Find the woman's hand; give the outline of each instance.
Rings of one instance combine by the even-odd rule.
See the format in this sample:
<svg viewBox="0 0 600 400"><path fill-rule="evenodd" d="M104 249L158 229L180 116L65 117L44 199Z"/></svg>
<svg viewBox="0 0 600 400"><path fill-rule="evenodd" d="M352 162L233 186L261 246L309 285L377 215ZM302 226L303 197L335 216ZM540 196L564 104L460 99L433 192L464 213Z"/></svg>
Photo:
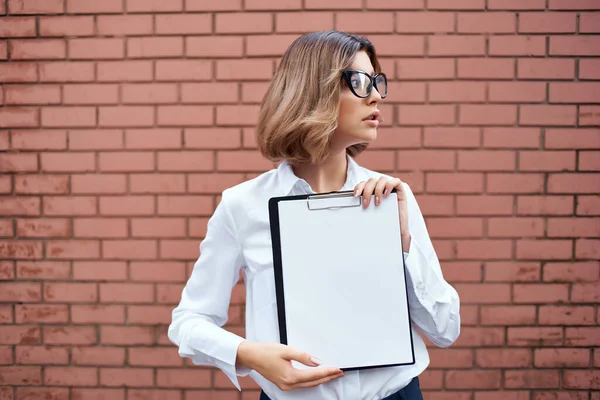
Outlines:
<svg viewBox="0 0 600 400"><path fill-rule="evenodd" d="M354 190L354 197L362 196L362 203L364 208L368 207L371 200L371 195L375 197L374 202L375 206L381 205L381 200L389 195L393 189L396 189L398 202L403 247L403 251L408 253L411 237L408 228L408 213L407 198L404 191L403 182L397 178L391 178L381 177L378 179L374 178L358 183Z"/></svg>
<svg viewBox="0 0 600 400"><path fill-rule="evenodd" d="M319 365L309 354L295 350L288 346L276 343L261 343L248 341L244 341L239 345L237 355L238 363L246 367L254 370L273 383L283 391L288 391L296 389L313 387L343 376L343 372L339 368L331 367L316 368L303 370L299 370L293 367L291 361L294 360L302 363L305 365L315 367Z"/></svg>

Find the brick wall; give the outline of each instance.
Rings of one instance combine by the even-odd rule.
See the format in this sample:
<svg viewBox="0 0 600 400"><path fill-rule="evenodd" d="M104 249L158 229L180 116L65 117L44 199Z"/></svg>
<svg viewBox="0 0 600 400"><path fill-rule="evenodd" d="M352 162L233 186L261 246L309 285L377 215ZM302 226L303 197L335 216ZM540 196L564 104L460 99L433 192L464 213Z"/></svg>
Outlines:
<svg viewBox="0 0 600 400"><path fill-rule="evenodd" d="M0 0L0 102L0 399L140 400L257 399L257 388L246 378L240 395L220 371L195 367L179 358L165 332L221 190L273 167L256 152L253 128L261 96L283 50L302 32L335 28L364 34L374 41L390 79L390 95L382 109L387 118L377 142L359 160L365 166L399 176L411 184L426 216L446 277L462 295L462 335L452 349L431 349L432 364L421 378L428 400L600 400L600 196L600 2L594 0L120 0ZM243 335L244 289L241 283L234 290L228 328Z"/></svg>

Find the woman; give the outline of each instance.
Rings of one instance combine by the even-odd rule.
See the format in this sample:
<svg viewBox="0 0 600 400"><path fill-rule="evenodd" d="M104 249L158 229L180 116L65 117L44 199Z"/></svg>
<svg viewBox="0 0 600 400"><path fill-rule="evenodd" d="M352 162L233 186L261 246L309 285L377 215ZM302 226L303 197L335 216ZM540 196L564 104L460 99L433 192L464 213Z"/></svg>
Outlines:
<svg viewBox="0 0 600 400"><path fill-rule="evenodd" d="M406 262L410 312L413 324L436 345L446 348L456 340L460 331L459 299L457 293L444 279L421 213L410 187L399 179L388 177L360 166L352 159L376 138L380 116L378 106L387 93L387 80L380 68L373 45L364 38L336 31L309 33L295 40L285 53L263 101L257 128L260 151L268 159L281 162L278 168L224 191L221 200L209 222L206 236L200 246L200 256L182 293L180 304L174 309L168 335L179 348L179 355L193 359L194 364L215 366L221 369L239 390L238 376L250 375L263 390L261 399L343 400L422 399L417 376L430 364L427 349L418 332L413 330L416 361L414 365L343 372L337 368L323 367L298 370L292 367L291 359L313 367L319 366L318 356L279 344L268 208L268 199L276 196L349 190L362 197L364 206L377 205L395 188L397 192L401 226L409 228L401 232ZM232 288L238 280L240 270L246 283L246 339L224 330Z"/></svg>

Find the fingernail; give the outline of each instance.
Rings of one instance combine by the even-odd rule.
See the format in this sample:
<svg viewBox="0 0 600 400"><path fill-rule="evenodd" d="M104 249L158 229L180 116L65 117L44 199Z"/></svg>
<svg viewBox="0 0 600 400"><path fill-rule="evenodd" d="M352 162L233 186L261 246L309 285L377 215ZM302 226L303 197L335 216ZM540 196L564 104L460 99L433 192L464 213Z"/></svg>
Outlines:
<svg viewBox="0 0 600 400"><path fill-rule="evenodd" d="M379 205L380 201L380 197L378 196L376 196L375 199L375 204L378 205Z"/></svg>
<svg viewBox="0 0 600 400"><path fill-rule="evenodd" d="M314 357L311 357L311 361L315 364L320 365L323 363L322 361Z"/></svg>

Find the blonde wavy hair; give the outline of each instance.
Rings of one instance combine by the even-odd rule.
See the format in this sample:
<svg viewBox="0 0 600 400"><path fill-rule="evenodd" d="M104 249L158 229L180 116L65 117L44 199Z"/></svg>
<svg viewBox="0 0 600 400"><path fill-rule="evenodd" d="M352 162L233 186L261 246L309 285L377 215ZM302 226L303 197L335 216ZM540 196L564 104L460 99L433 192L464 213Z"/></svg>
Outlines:
<svg viewBox="0 0 600 400"><path fill-rule="evenodd" d="M357 52L366 51L377 74L381 70L374 47L366 38L338 31L311 32L297 38L286 51L262 101L257 127L258 146L263 156L272 161L279 161L284 159L291 164L310 162L319 163L328 155L331 136L337 128L337 120L339 112L339 97L342 86L342 72L350 68ZM347 153L354 157L368 147L366 143L347 147Z"/></svg>

